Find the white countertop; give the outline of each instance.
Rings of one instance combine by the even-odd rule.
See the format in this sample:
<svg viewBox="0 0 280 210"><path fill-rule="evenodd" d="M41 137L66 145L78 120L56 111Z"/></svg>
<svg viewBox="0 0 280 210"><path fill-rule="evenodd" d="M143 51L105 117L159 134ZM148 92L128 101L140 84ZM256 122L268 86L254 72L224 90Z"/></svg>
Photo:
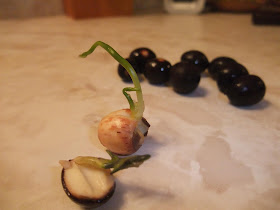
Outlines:
<svg viewBox="0 0 280 210"><path fill-rule="evenodd" d="M264 80L267 90L264 100L258 104L248 108L238 108L229 104L228 100L218 89L214 81L207 76L203 76L196 91L186 96L177 95L171 88L151 85L146 81L141 82L146 105L145 116L151 125L148 137L137 154L151 154L152 158L137 169L129 169L116 174L117 188L111 200L99 209L144 210L194 209L237 210L253 209L257 210L280 209L280 81L279 60L280 44L280 27L262 26L252 25L250 15L224 14L206 14L201 16L167 15L156 15L95 19L76 21L63 16L36 19L0 21L0 79L1 83L0 94L0 161L2 167L0 171L0 209L81 209L77 205L68 199L63 190L60 181L61 166L57 163L61 159L69 159L81 155L108 157L103 146L99 142L97 136L97 127L100 119L111 111L129 107L122 93L122 88L129 85L122 82L117 73L117 62L100 47L86 59L82 59L77 56L89 48L96 40L101 40L109 44L126 58L133 49L144 46L151 48L158 56L167 59L173 64L178 62L182 53L192 49L202 50L210 60L218 56L227 56L232 57L247 67L250 73L258 75Z"/></svg>

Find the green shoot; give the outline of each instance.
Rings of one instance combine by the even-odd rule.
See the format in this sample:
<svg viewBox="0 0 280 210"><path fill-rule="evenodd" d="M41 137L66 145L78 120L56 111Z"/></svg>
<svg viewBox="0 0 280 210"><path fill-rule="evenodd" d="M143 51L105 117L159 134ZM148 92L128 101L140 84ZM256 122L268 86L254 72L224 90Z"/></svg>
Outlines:
<svg viewBox="0 0 280 210"><path fill-rule="evenodd" d="M138 78L137 74L129 62L117 53L112 47L105 43L100 41L96 41L89 50L81 54L80 57L84 58L91 54L96 48L97 46L101 46L104 49L117 61L126 69L130 76L133 82L134 86L133 88L129 87L127 87L123 89L123 93L127 99L130 106L130 110L131 110L133 116L137 119L141 119L143 115L144 109L144 104L141 86ZM129 91L135 91L136 93L137 98L137 102L134 102L129 93L126 93Z"/></svg>
<svg viewBox="0 0 280 210"><path fill-rule="evenodd" d="M137 155L121 158L116 155L107 149L106 152L110 155L111 159L112 160L106 159L93 157L87 156L79 156L74 159L74 160L76 164L91 167L97 167L105 169L112 169L110 174L112 174L120 170L126 169L132 167L138 167L146 160L150 158L150 155Z"/></svg>

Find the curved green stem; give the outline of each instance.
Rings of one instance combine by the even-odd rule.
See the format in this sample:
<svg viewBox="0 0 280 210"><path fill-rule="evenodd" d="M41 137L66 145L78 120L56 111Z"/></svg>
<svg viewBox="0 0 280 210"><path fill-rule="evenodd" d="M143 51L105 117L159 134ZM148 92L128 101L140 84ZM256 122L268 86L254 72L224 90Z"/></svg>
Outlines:
<svg viewBox="0 0 280 210"><path fill-rule="evenodd" d="M126 169L132 167L138 167L146 160L150 158L150 155L137 155L121 158L116 155L107 149L106 152L110 155L111 159L112 160L100 158L87 156L79 156L74 159L75 163L86 166L91 167L89 166L97 167L105 169L112 169L110 174L112 174L120 170Z"/></svg>
<svg viewBox="0 0 280 210"><path fill-rule="evenodd" d="M91 54L96 48L97 46L101 46L104 49L117 61L126 69L130 76L132 80L135 87L133 88L125 88L123 89L123 93L127 99L130 106L130 108L134 117L138 119L141 119L144 111L144 103L141 86L138 78L137 74L129 62L117 53L112 47L105 43L100 41L96 41L89 50L81 54L82 55L79 56L84 58ZM129 94L126 93L126 91L136 91L137 101L137 103L134 102Z"/></svg>
<svg viewBox="0 0 280 210"><path fill-rule="evenodd" d="M135 110L135 106L134 102L131 97L130 94L127 93L127 91L138 91L138 90L137 88L127 87L125 88L123 88L123 93L127 99L129 103L130 107L131 110Z"/></svg>

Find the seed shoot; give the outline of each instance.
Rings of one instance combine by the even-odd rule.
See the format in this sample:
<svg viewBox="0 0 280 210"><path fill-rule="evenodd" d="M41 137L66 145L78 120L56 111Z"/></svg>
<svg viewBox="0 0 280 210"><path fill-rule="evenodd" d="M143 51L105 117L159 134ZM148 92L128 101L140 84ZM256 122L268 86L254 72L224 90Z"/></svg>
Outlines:
<svg viewBox="0 0 280 210"><path fill-rule="evenodd" d="M128 102L131 109L124 109L113 112L103 118L100 123L98 129L98 137L102 145L111 151L117 154L122 155L129 155L137 151L141 146L144 141L144 137L147 135L150 125L143 116L144 108L144 103L141 86L136 72L128 61L118 54L112 47L105 43L100 41L96 41L89 50L79 56L84 58L91 54L95 50L97 46L100 46L104 49L117 61L125 68L133 81L134 87L125 87L122 91ZM137 102L134 101L128 92L135 91L137 98Z"/></svg>
<svg viewBox="0 0 280 210"><path fill-rule="evenodd" d="M129 62L117 53L112 47L105 43L101 41L96 41L89 50L81 54L80 57L84 58L91 54L96 48L98 46L102 47L104 49L117 61L126 69L130 76L133 82L134 86L135 87L127 87L123 89L123 93L127 99L130 106L131 111L133 115L136 119L141 119L143 115L144 109L144 104L141 86L136 72ZM131 91L135 91L136 93L137 98L137 102L133 101L133 100L128 92L130 92Z"/></svg>

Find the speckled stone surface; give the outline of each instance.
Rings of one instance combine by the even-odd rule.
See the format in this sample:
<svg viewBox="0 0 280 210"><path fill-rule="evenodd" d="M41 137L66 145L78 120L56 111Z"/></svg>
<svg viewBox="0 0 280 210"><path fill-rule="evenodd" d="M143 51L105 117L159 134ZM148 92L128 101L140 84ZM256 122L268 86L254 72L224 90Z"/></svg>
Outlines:
<svg viewBox="0 0 280 210"><path fill-rule="evenodd" d="M69 200L63 191L60 180L61 165L57 164L59 160L73 158L79 155L88 155L106 157L105 149L99 142L97 135L97 126L101 118L112 111L129 107L121 91L123 87L130 86L121 81L116 71L117 63L102 48L98 48L91 56L83 60L77 55L86 50L97 40L101 40L109 44L125 57L135 48L145 46L151 48L158 56L166 59L175 65L183 52L193 49L202 50L210 60L218 56L231 56L247 67L250 73L258 75L266 82L267 90L264 100L258 104L247 108L237 108L229 104L228 100L218 89L214 81L204 74L198 88L191 94L183 96L177 94L169 87L151 85L145 80L141 82L146 105L145 116L151 125L148 137L137 154L151 154L152 158L137 169L133 168L116 174L117 189L111 200L99 209L142 210L196 209L235 210L275 210L280 208L280 111L280 73L279 69L280 27L260 26L251 25L251 15L215 14L206 14L201 16L167 15L157 15L95 19L76 21L63 16L25 20L0 21L0 62L1 66L0 75L0 143L0 209L82 209Z"/></svg>

